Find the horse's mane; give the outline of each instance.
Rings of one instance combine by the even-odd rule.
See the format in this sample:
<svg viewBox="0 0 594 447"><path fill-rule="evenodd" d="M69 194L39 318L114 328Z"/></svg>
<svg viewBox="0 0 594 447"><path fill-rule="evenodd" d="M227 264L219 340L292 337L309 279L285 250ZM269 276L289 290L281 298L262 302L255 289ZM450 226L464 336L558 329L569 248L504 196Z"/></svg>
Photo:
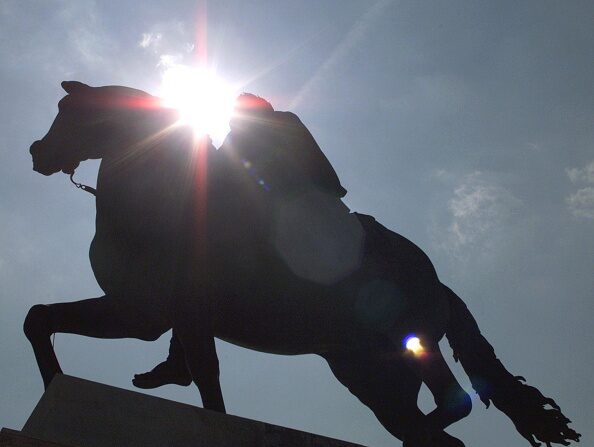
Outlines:
<svg viewBox="0 0 594 447"><path fill-rule="evenodd" d="M75 81L66 81L61 84L67 94L59 103L59 110L69 112L72 122L89 125L86 129L89 136L85 141L85 146L77 149L79 162L90 158L103 158L106 154L113 155L118 159L118 165L129 164L142 156L174 144L181 144L181 140L173 139L182 134L182 127L171 125L177 122L177 111L164 106L160 98L138 89L116 85L94 87Z"/></svg>
<svg viewBox="0 0 594 447"><path fill-rule="evenodd" d="M80 83L75 83L73 86L68 83L62 83L66 85L65 89L68 94L59 102L60 106L84 106L99 109L127 110L140 109L155 109L163 107L161 99L146 92L141 90L125 86L113 85L97 87L93 87Z"/></svg>

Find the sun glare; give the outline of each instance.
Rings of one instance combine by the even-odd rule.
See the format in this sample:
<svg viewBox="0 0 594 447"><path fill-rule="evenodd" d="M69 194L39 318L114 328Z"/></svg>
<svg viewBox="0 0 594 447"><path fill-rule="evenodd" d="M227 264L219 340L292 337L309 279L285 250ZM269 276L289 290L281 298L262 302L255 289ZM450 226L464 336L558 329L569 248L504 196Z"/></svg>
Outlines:
<svg viewBox="0 0 594 447"><path fill-rule="evenodd" d="M217 143L221 142L229 130L228 124L232 113L237 93L233 87L218 76L212 71L192 67L177 65L168 68L164 73L159 94L165 106L177 109L180 113L180 124L186 124L191 126L197 136L208 134Z"/></svg>

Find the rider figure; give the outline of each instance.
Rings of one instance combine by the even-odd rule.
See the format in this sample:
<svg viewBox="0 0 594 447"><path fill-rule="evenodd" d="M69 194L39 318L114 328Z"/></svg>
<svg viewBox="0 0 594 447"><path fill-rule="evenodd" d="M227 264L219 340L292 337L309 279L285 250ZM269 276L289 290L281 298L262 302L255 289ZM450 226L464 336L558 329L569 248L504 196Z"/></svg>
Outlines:
<svg viewBox="0 0 594 447"><path fill-rule="evenodd" d="M342 187L335 171L306 127L294 113L275 111L270 103L263 98L247 93L238 96L233 117L230 122L230 132L221 147L222 153L232 157L244 167L265 189L282 189L285 193L290 188L300 189L305 183L311 183L320 189L339 198L345 197L346 190Z"/></svg>
<svg viewBox="0 0 594 447"><path fill-rule="evenodd" d="M309 131L297 116L290 112L275 111L269 102L256 95L244 93L237 98L234 115L229 124L230 132L217 153L217 157L231 170L230 181L237 183L239 193L228 199L236 201L232 206L240 211L243 223L247 219L252 219L251 225L243 225L256 231L263 239L270 236L274 204L289 197L306 195L311 203L309 191L316 190L315 197L324 197L317 201L320 206L330 209L337 209L340 214L348 214L348 209L340 200L348 192L342 186L335 171ZM135 375L132 383L139 388L154 388L167 384L190 385L191 378L186 366L183 349L174 332L171 339L168 358L149 372Z"/></svg>

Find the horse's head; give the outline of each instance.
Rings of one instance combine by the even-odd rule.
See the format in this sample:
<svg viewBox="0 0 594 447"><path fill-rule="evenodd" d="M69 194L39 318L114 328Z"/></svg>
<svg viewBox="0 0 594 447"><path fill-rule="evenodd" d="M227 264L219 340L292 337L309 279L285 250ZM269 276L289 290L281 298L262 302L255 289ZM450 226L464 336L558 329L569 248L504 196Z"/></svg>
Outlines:
<svg viewBox="0 0 594 447"><path fill-rule="evenodd" d="M47 175L62 171L70 174L84 160L101 158L116 150L132 145L154 129L155 124L162 124L164 128L176 121L175 112L161 107L159 99L139 90L118 86L92 87L76 81L63 81L62 86L68 94L58 104L59 112L47 134L41 139L32 144L30 150L33 160L33 169L38 172Z"/></svg>

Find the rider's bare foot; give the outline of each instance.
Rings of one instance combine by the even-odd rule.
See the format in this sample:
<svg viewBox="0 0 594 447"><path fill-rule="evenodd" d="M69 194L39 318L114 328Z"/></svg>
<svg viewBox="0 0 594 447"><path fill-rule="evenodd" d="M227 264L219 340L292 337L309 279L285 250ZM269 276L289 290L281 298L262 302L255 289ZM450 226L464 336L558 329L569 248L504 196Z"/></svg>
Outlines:
<svg viewBox="0 0 594 447"><path fill-rule="evenodd" d="M133 385L139 388L146 389L153 389L164 385L171 384L186 386L190 385L192 381L191 377L185 363L178 362L164 361L148 372L140 374L135 374L134 378L132 381Z"/></svg>

